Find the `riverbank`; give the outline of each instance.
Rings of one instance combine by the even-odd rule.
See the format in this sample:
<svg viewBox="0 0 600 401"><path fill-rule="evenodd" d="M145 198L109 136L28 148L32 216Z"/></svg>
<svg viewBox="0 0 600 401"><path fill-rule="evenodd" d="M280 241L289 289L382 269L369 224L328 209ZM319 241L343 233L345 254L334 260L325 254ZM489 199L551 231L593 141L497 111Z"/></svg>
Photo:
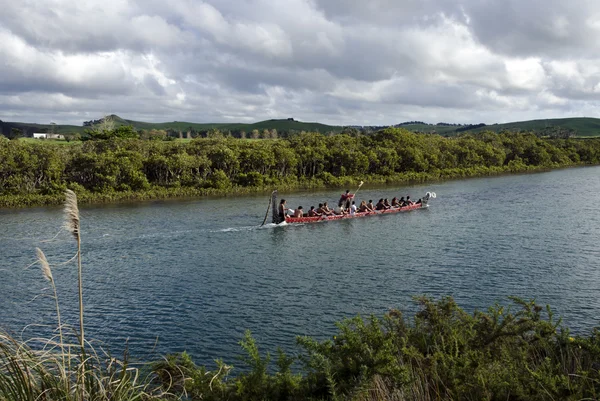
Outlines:
<svg viewBox="0 0 600 401"><path fill-rule="evenodd" d="M368 136L354 137L346 135L324 136L318 133L303 133L286 139L253 141L230 138L198 138L185 143L112 138L108 140L89 141L70 147L41 143L28 143L0 139L0 207L23 207L59 204L66 189L75 191L83 203L97 203L220 195L234 195L268 192L276 188L286 192L298 190L351 187L364 180L367 184L410 184L452 179L536 171L575 166L600 164L600 140L543 139L528 133L485 133L448 138L435 135L416 134L399 128L389 128Z"/></svg>
<svg viewBox="0 0 600 401"><path fill-rule="evenodd" d="M468 169L454 169L434 172L408 173L399 173L392 175L375 175L352 177L347 176L335 177L331 175L307 180L294 181L290 180L286 182L271 186L232 186L225 188L168 188L156 186L146 190L130 191L113 191L105 193L100 193L88 191L82 188L77 188L78 201L82 204L100 204L171 199L191 199L209 196L233 196L253 194L268 194L274 189L284 192L292 192L309 190L338 189L352 188L362 181L366 183L365 189L371 185L408 185L437 182L449 180L541 172L567 168L590 166L586 164L551 166L534 166L476 167ZM61 193L50 194L4 195L0 196L0 208L21 208L59 205L64 202L64 195Z"/></svg>

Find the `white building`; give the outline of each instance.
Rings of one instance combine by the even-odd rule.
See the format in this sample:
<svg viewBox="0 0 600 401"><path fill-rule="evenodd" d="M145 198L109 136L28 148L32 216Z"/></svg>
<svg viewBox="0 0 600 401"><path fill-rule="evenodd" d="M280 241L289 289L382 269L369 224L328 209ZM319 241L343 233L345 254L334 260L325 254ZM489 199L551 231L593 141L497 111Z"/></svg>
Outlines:
<svg viewBox="0 0 600 401"><path fill-rule="evenodd" d="M59 134L45 133L33 133L33 138L36 139L64 139L64 135Z"/></svg>

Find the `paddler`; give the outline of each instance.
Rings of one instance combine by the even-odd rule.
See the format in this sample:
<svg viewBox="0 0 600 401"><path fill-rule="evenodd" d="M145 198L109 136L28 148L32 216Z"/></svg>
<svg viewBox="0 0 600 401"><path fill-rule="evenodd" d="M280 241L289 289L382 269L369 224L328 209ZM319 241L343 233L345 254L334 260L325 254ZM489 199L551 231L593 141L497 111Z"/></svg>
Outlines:
<svg viewBox="0 0 600 401"><path fill-rule="evenodd" d="M304 217L303 216L303 208L304 207L300 206L294 211L293 217L296 218Z"/></svg>
<svg viewBox="0 0 600 401"><path fill-rule="evenodd" d="M351 203L355 195L350 193L350 190L345 190L347 191L343 194L342 194L338 203L338 206L342 208L343 210L347 210L350 209Z"/></svg>
<svg viewBox="0 0 600 401"><path fill-rule="evenodd" d="M311 206L309 211L308 214L309 217L317 217L322 216L320 215L322 214L315 210L315 206Z"/></svg>
<svg viewBox="0 0 600 401"><path fill-rule="evenodd" d="M328 202L324 202L323 204L322 211L327 215L331 215L338 214L333 210L328 207Z"/></svg>

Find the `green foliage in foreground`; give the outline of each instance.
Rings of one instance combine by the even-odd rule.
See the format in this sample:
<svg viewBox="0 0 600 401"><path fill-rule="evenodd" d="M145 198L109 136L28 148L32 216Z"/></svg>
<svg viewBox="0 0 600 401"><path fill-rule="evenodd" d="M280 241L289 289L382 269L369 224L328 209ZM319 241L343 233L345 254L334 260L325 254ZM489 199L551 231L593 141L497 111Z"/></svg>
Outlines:
<svg viewBox="0 0 600 401"><path fill-rule="evenodd" d="M249 356L245 361L249 369L233 377L226 377L231 368L218 361L218 369L212 372L196 367L187 355L172 355L153 366L159 377L175 377L192 400L306 400L568 400L597 399L600 393L600 332L596 330L588 337L572 337L559 321L555 321L549 308L544 309L533 302L514 299L514 310L497 305L485 312L465 313L450 297L436 301L419 297L420 310L409 323L398 310L393 310L382 318L372 317L365 319L358 317L339 323L339 333L330 340L320 341L306 337L297 338L303 352L292 358L280 353L275 368L269 369L270 356L261 357L252 338L248 333L241 344ZM294 360L298 365L294 372L289 368Z"/></svg>
<svg viewBox="0 0 600 401"><path fill-rule="evenodd" d="M559 320L555 320L549 308L542 308L534 302L515 299L512 308L496 305L484 312L466 313L450 297L436 301L419 297L420 310L409 321L396 309L382 317L354 318L338 323L338 334L323 342L307 337L298 337L299 353L289 357L279 350L274 362L269 354L262 355L249 331L240 343L246 355L241 360L240 371L217 359L215 370L197 366L187 353L170 355L142 370L110 358L105 361L95 355L86 362L86 399L93 400L322 400L524 400L569 400L598 399L600 392L600 332L597 328L588 336L572 336ZM0 400L78 400L77 372L81 371L81 357L49 342L41 351L3 334L0 338Z"/></svg>
<svg viewBox="0 0 600 401"><path fill-rule="evenodd" d="M400 183L516 172L600 163L600 139L542 139L533 134L511 133L485 133L446 138L437 135L417 134L398 128L390 128L369 136L353 137L341 134L329 137L316 133L308 133L277 140L242 140L230 138L200 138L185 142L146 141L127 138L127 132L121 128L115 129L124 137L75 143L71 146L12 141L0 137L0 207L59 203L66 188L76 191L81 201L108 201L128 199L148 199L175 196L195 196L209 194L239 193L277 188L284 190L299 188L338 187L363 180L369 183Z"/></svg>

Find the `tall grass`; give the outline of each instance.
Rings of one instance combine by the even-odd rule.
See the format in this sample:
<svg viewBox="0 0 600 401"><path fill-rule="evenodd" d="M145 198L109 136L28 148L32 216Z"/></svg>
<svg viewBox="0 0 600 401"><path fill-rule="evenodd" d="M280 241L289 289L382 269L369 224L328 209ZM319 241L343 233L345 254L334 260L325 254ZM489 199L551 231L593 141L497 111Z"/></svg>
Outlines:
<svg viewBox="0 0 600 401"><path fill-rule="evenodd" d="M51 266L43 251L36 247L37 261L41 266L43 276L51 285L56 309L58 338L37 338L26 340L19 339L6 332L0 332L0 401L36 401L40 400L87 401L124 401L165 399L169 394L159 388L155 394L149 387L150 377L143 377L140 369L129 365L127 354L121 361L95 348L85 340L83 315L84 311L80 220L76 194L67 190L65 205L65 227L75 239L77 244L77 261L79 316L79 330L73 330L75 336L65 335L60 313L60 307L57 289Z"/></svg>
<svg viewBox="0 0 600 401"><path fill-rule="evenodd" d="M77 247L78 286L79 322L79 338L82 360L86 360L84 325L83 287L81 249L80 220L76 194L71 190L67 189L65 195L66 196L64 209L65 219L64 228L71 233L76 241ZM80 387L82 392L81 399L84 399L83 389L85 388L85 363L81 363L82 374L80 375L81 385Z"/></svg>

